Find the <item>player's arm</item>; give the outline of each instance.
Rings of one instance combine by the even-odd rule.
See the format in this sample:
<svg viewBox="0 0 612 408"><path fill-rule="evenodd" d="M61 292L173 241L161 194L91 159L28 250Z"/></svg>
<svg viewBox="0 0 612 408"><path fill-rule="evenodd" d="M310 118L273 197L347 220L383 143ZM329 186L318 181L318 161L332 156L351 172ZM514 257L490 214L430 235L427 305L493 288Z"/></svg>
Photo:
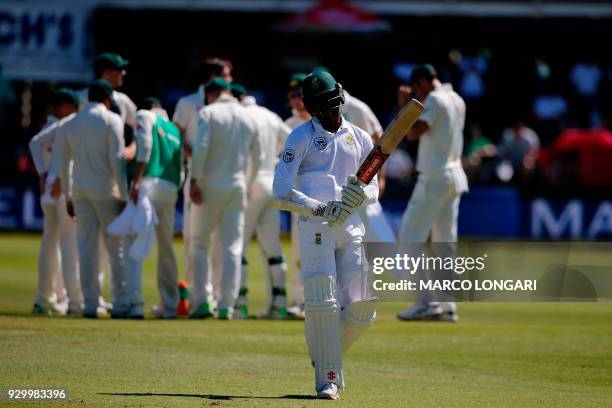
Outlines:
<svg viewBox="0 0 612 408"><path fill-rule="evenodd" d="M426 98L424 105L424 110L420 116L420 117L412 127L407 136L408 140L413 141L417 141L425 134L429 131L437 116L440 110L438 100L434 96L430 95Z"/></svg>
<svg viewBox="0 0 612 408"><path fill-rule="evenodd" d="M202 192L197 183L197 180L203 176L205 169L205 165L207 158L209 149L211 133L210 120L210 114L204 109L199 112L195 144L194 143L193 150L190 186L190 196L193 202L197 205L201 205L203 202L203 197Z"/></svg>
<svg viewBox="0 0 612 408"><path fill-rule="evenodd" d="M249 189L256 177L263 162L264 158L264 153L263 148L261 142L261 138L256 127L254 122L251 132L252 132L252 142L250 147L249 158L249 163L247 185Z"/></svg>
<svg viewBox="0 0 612 408"><path fill-rule="evenodd" d="M286 143L288 137L291 132L291 128L279 117L275 115L278 122L278 151L276 152L276 156L280 156L282 150Z"/></svg>
<svg viewBox="0 0 612 408"><path fill-rule="evenodd" d="M424 134L428 132L430 128L429 124L421 120L418 120L413 126L407 135L408 140L413 141L418 141Z"/></svg>
<svg viewBox="0 0 612 408"><path fill-rule="evenodd" d="M29 149L36 169L40 179L39 185L41 194L44 193L45 180L47 171L44 164L44 151L52 147L55 137L56 130L59 125L59 121L58 121L43 129L30 140L29 145Z"/></svg>
<svg viewBox="0 0 612 408"><path fill-rule="evenodd" d="M65 194L68 199L71 195L71 182L70 182L72 162L73 160L72 152L66 133L62 132L56 138L49 165L47 180L55 184L61 184L61 192Z"/></svg>
<svg viewBox="0 0 612 408"><path fill-rule="evenodd" d="M305 208L307 213L314 213L314 209L319 208L321 202L308 196L297 189L295 182L299 168L307 150L307 141L301 132L293 132L289 135L275 173L273 184L273 193L276 198L280 200L295 203Z"/></svg>
<svg viewBox="0 0 612 408"><path fill-rule="evenodd" d="M130 197L135 204L137 202L140 190L142 179L146 165L149 161L151 153L153 141L152 129L154 124L153 122L155 118L148 114L148 112L140 111L136 115L137 130L135 139L137 144L136 166L134 172L133 182L130 191Z"/></svg>
<svg viewBox="0 0 612 408"><path fill-rule="evenodd" d="M192 158L192 147L189 143L186 138L186 134L188 123L188 114L189 106L182 97L178 102L175 109L172 120L179 130L182 136L183 142L183 153L186 158Z"/></svg>
<svg viewBox="0 0 612 408"><path fill-rule="evenodd" d="M108 134L108 159L110 163L112 178L118 187L120 200L125 202L127 198L127 182L124 170L124 149L123 124L119 117L113 116L110 122L110 126Z"/></svg>
<svg viewBox="0 0 612 408"><path fill-rule="evenodd" d="M137 109L136 106L130 98L126 94L121 94L122 104L125 110L125 121L126 129L124 129L124 139L129 140L129 144L125 145L123 156L125 160L132 160L136 158L137 144L134 136L136 129L136 113Z"/></svg>

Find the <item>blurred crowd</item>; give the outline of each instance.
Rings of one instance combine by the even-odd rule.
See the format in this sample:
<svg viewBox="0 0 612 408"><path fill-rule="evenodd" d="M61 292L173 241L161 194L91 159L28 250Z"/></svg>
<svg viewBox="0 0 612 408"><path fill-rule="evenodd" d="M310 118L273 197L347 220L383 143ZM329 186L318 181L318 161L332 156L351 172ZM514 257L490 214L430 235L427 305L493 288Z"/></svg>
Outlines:
<svg viewBox="0 0 612 408"><path fill-rule="evenodd" d="M508 184L532 189L536 186L559 185L550 166L564 167L566 172L582 167L580 153L568 161L567 151L556 153L555 144L567 129L583 129L588 137L589 132L612 128L611 104L612 68L587 59L575 62L572 66L562 68L538 59L531 61L531 78L525 78L529 91L516 90L516 94L499 95L494 88L501 74L509 74L511 70L501 71L492 67L494 61L486 50L473 55L464 55L458 50L450 50L447 61L437 64L443 82L450 82L467 103L467 121L465 131L464 167L472 184L489 185ZM27 149L28 140L44 125L46 116L44 98L59 84L11 83L0 76L0 127L10 140L5 146L1 167L4 181L23 180L36 180L36 171ZM416 146L406 141L389 163L390 195L401 195L401 190L394 191L396 184L405 186L408 180L414 180ZM376 112L385 125L410 96L410 88L401 84L397 91L397 101L389 100L389 106L395 105L386 115ZM408 77L412 64L398 64L391 69L397 78ZM281 117L290 117L290 107L288 103L282 111L271 106ZM608 141L600 132L597 147L607 149ZM177 89L168 89L162 97L162 101L171 100ZM603 155L603 161L592 166L607 169L607 155ZM266 90L258 90L254 95L265 97ZM540 160L541 152L547 149L545 160ZM374 103L365 95L358 95L367 102ZM168 106L171 115L174 106ZM558 155L563 156L559 165ZM129 90L129 77L126 86Z"/></svg>

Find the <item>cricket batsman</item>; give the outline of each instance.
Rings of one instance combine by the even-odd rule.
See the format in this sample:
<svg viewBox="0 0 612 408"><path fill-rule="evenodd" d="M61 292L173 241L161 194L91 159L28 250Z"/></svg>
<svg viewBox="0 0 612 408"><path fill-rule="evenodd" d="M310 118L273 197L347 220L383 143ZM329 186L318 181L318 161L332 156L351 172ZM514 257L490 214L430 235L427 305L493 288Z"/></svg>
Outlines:
<svg viewBox="0 0 612 408"><path fill-rule="evenodd" d="M313 118L295 129L289 136L275 174L273 191L276 198L290 201L312 209L312 216L300 216L299 229L305 304L305 335L309 352L315 371L315 387L318 398L339 400L339 390L344 388L343 367L343 355L354 341L372 324L375 317L376 300L367 298L363 290L362 245L364 229L357 211L361 206L377 201L378 187L376 176L369 185L362 187L353 176L374 145L367 133L342 118L341 111L344 101L342 87L329 72L315 71L305 78L302 85L304 104Z"/></svg>

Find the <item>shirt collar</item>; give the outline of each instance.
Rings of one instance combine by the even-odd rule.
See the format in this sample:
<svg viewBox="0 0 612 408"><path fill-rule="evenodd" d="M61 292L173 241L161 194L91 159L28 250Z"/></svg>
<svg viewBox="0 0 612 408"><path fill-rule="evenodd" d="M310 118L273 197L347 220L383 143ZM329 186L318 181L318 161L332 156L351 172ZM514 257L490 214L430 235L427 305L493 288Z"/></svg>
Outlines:
<svg viewBox="0 0 612 408"><path fill-rule="evenodd" d="M168 115L166 111L162 108L152 108L151 111L156 114L163 118L163 119L168 120Z"/></svg>
<svg viewBox="0 0 612 408"><path fill-rule="evenodd" d="M323 128L323 127L320 123L316 118L312 117L311 119L313 128L316 134L317 133L322 133L326 134L331 135L332 133ZM348 131L348 122L343 116L342 118L342 122L339 128L334 134L335 135L340 135Z"/></svg>
<svg viewBox="0 0 612 408"><path fill-rule="evenodd" d="M85 109L91 110L92 109L102 108L102 107L106 109L106 107L103 103L99 102L94 102L90 101L85 105Z"/></svg>
<svg viewBox="0 0 612 408"><path fill-rule="evenodd" d="M217 100L216 99L215 103L220 102L224 103L233 102L238 102L236 98L229 94L224 94L221 94Z"/></svg>

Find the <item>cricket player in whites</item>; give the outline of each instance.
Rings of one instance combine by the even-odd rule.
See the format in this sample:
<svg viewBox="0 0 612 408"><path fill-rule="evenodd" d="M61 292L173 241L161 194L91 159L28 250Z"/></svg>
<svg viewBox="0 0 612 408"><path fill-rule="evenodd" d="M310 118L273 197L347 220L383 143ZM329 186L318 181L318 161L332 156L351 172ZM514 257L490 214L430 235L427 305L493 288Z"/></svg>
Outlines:
<svg viewBox="0 0 612 408"><path fill-rule="evenodd" d="M82 296L78 273L78 259L76 237L76 222L66 213L66 200L64 195L60 195L56 200L40 200L44 216L43 232L39 258L39 283L33 313L40 314L46 314L52 312L64 312L55 302L61 299L54 299L58 290L63 291L65 286L68 297L68 314L82 314ZM50 100L50 112L47 125L30 141L29 146L35 166L40 178L40 190L41 198L50 197L50 186L46 186L46 178L50 164L51 154L63 125L74 118L79 106L79 98L75 92L66 88L61 88L54 92Z"/></svg>
<svg viewBox="0 0 612 408"><path fill-rule="evenodd" d="M407 135L410 140L419 140L417 161L418 179L402 220L399 236L399 242L423 244L431 237L431 242L435 244L434 251L446 252L441 256L452 256L456 252L458 211L461 194L468 191L467 179L462 166L463 136L466 108L464 101L452 88L450 84L441 84L433 66L426 64L415 68L411 76L409 84L417 99L423 103L425 110ZM428 294L423 294L417 305L398 314L400 320L427 320L458 321L455 302L432 302Z"/></svg>
<svg viewBox="0 0 612 408"><path fill-rule="evenodd" d="M223 261L221 280L221 294L218 305L219 309L218 319L232 319L233 311L239 292L241 262L246 204L246 192L252 181L247 179L247 163L250 158L252 177L257 174L262 163L263 155L255 123L244 107L232 96L229 83L225 79L215 78L207 84L205 90L208 104L200 110L196 139L193 149L190 189L192 204L190 208L190 250L193 272L193 287L191 299L192 309L190 313L191 318L201 319L211 317L213 296L209 263L209 251L212 233L218 225Z"/></svg>
<svg viewBox="0 0 612 408"><path fill-rule="evenodd" d="M76 209L80 277L84 300L84 317L96 318L100 295L99 272L99 235L101 231L109 258L113 285L111 285L113 306L111 318L128 318L129 306L123 245L123 238L111 236L105 231L107 227L125 206L127 197L127 183L124 167L124 158L123 125L120 116L110 111L113 88L107 81L99 80L90 85L88 96L89 102L74 118L64 125L62 134L52 157L50 175L59 175L62 191L66 195L67 211L73 215ZM70 178L69 165L74 161L72 176Z"/></svg>
<svg viewBox="0 0 612 408"><path fill-rule="evenodd" d="M235 318L248 318L248 308L247 297L248 261L245 253L255 231L266 266L268 289L268 300L267 309L258 317L272 319L287 319L287 305L285 284L287 267L283 257L280 239L280 210L267 206L273 196L272 189L275 168L280 151L284 145L287 137L291 130L282 120L279 116L266 108L257 104L255 98L247 93L246 89L238 84L232 84L232 90L233 94L252 116L255 123L263 154L263 160L258 172L253 178L253 182L248 191L248 204L245 219L244 239L240 290L235 312Z"/></svg>
<svg viewBox="0 0 612 408"><path fill-rule="evenodd" d="M366 131L372 137L373 142L377 142L382 135L383 129L377 118L369 106L361 100L351 95L344 89L345 103L342 110L343 117L353 124ZM380 202L376 202L360 208L360 216L365 228L365 240L368 242L396 242L395 235L388 221L385 216ZM380 194L384 192L384 165L378 173L378 179ZM319 67L314 70L320 70L327 71L326 67Z"/></svg>
<svg viewBox="0 0 612 408"><path fill-rule="evenodd" d="M192 150L194 143L195 145L199 112L206 104L205 85L214 78L221 78L230 83L232 82L232 65L230 61L218 58L210 58L205 60L200 70L200 84L196 92L186 95L178 100L172 119L183 136L183 148L186 161L186 181L183 187L183 222L182 231L184 246L185 279L191 282L193 278L190 252L190 237L189 228L192 223L189 218L191 201L189 189L190 185L189 180L191 169ZM217 267L220 250L217 240L213 240L211 251L213 255L213 282L220 282L219 272Z"/></svg>
<svg viewBox="0 0 612 408"><path fill-rule="evenodd" d="M93 68L96 79L107 81L113 88L110 110L120 116L122 120L124 128L123 136L126 148L124 150L124 158L127 160L133 160L136 154L136 143L134 139L134 135L136 128L136 123L135 119L136 111L136 106L129 96L119 90L124 84L124 78L127 74L127 69L129 65L129 61L124 59L118 54L105 52L98 55L95 59L93 64ZM100 269L99 279L101 288L104 286L105 276L105 271L109 263L102 237L100 237L99 251ZM83 88L78 93L82 110L88 102L88 88ZM112 304L108 303L100 296L100 307L108 310L112 309ZM113 286L112 277L110 274L110 285ZM128 177L131 175L128 171Z"/></svg>
<svg viewBox="0 0 612 408"><path fill-rule="evenodd" d="M291 239L292 253L291 294L292 304L286 309L290 318L304 319L304 297L303 284L301 276L301 266L299 240L298 223L299 216L293 212L291 215ZM302 85L303 81L307 75L306 73L296 73L291 76L289 84L289 91L287 97L292 112L292 116L286 119L285 123L293 130L305 122L312 118L304 106L302 95Z"/></svg>
<svg viewBox="0 0 612 408"><path fill-rule="evenodd" d="M130 193L131 200L136 204L140 196L148 197L155 209L159 222L155 229L158 250L157 259L157 282L163 306L154 310L155 317L173 319L177 317L177 307L179 299L178 289L176 284L178 275L177 263L173 248L174 222L175 206L180 183L182 159L182 144L180 130L169 120L158 99L154 98L146 98L141 109L136 114L137 125L136 140L138 145L134 178ZM141 293L142 262L136 261L127 256L127 263L130 285L130 318L144 318L143 301Z"/></svg>
<svg viewBox="0 0 612 408"><path fill-rule="evenodd" d="M276 171L274 182L274 194L276 198L293 202L311 209L312 216L301 216L299 222L300 242L305 303L305 335L315 372L315 386L318 398L339 399L339 390L344 387L343 370L343 355L360 334L372 324L375 317L376 302L365 295L362 244L364 229L357 210L363 205L377 201L378 187L376 177L365 187L356 181L355 174L373 147L370 135L342 118L341 113L344 97L341 85L327 72L315 71L305 78L303 84L303 97L305 105L313 118L295 129L289 136Z"/></svg>

